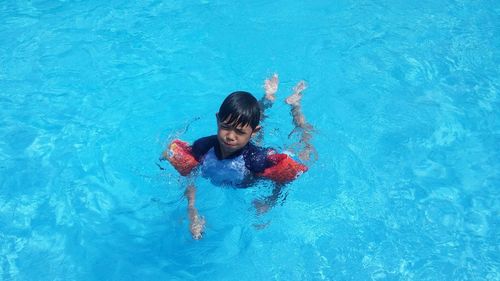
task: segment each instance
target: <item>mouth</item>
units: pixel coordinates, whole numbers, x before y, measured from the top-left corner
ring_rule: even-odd
[[[230,144],[224,141],[223,140],[223,144],[228,147],[234,147],[237,145],[235,144]]]

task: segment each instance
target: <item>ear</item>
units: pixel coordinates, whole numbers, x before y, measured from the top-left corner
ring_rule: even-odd
[[[251,137],[252,135],[252,137],[256,135],[261,129],[261,126],[259,125],[254,129],[253,130]]]

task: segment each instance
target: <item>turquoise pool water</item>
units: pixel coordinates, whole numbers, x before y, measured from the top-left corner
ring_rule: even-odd
[[[2,1],[0,11],[0,280],[500,280],[499,266],[500,154],[499,93],[500,81],[500,6],[497,1],[320,1],[255,1],[73,1]],[[278,100],[265,123],[265,145],[283,148],[292,141],[287,137],[292,127],[287,106],[282,101],[301,78],[309,84],[302,104],[308,121],[317,129],[313,141],[320,157],[301,178],[287,186],[278,204],[266,214],[257,215],[251,201],[269,195],[272,187],[265,183],[249,189],[220,188],[198,178],[198,209],[208,222],[205,237],[200,242],[190,239],[183,183],[173,169],[159,170],[156,160],[169,140],[176,135],[189,142],[215,132],[215,114],[222,99],[233,90],[247,90],[261,96],[263,79],[277,71],[281,78]]]

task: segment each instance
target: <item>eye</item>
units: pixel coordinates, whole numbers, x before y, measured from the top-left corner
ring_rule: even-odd
[[[238,130],[235,130],[238,135],[243,135],[246,133],[244,131],[240,130],[236,129]]]

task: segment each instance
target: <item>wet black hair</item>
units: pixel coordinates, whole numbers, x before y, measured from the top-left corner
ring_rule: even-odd
[[[222,121],[229,124],[236,126],[244,126],[249,125],[253,130],[259,125],[261,114],[261,110],[259,102],[257,100],[251,93],[243,91],[236,91],[227,96],[221,105],[218,114],[219,121]]]

